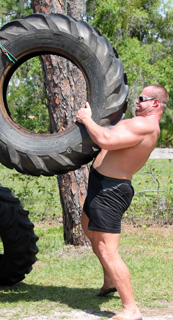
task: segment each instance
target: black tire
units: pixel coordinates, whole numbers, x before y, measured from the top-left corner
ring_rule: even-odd
[[[38,251],[36,244],[38,237],[34,233],[33,229],[34,225],[30,221],[28,217],[28,211],[25,211],[22,207],[19,200],[12,195],[10,189],[0,186],[0,235],[4,248],[4,252],[0,254],[0,285],[12,285],[24,279],[26,274],[27,274],[32,270],[32,266],[36,260],[36,255]]]
[[[83,125],[75,123],[63,133],[46,135],[38,134],[28,131],[14,122],[8,110],[6,99],[6,92],[10,78],[16,69],[25,61],[32,57],[47,53],[60,55],[70,60],[80,68],[84,75],[86,80],[88,93],[88,99],[91,105],[94,120],[102,126],[108,126],[120,120],[125,106],[128,89],[126,78],[122,62],[119,58],[116,51],[105,37],[101,35],[87,23],[83,21],[77,21],[71,17],[60,14],[47,15],[41,14],[33,14],[23,19],[19,20],[15,20],[5,25],[0,32],[0,43],[19,60],[14,65],[1,51],[0,58],[0,91],[4,93],[0,100],[0,162],[10,168],[16,168],[19,172],[34,175],[51,175],[68,172],[70,170],[74,170],[91,161],[98,151],[98,147],[94,146]]]

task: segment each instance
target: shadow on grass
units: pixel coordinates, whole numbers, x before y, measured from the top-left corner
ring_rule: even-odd
[[[111,294],[105,297],[96,297],[98,290],[91,288],[71,288],[63,286],[61,287],[50,286],[32,285],[21,283],[15,285],[11,287],[4,287],[0,286],[1,303],[6,303],[6,302],[10,303],[23,302],[36,302],[40,301],[56,302],[60,304],[64,304],[73,309],[78,309],[87,313],[96,313],[97,316],[110,318],[115,314],[111,312],[101,311],[100,306],[103,302],[109,301],[111,299],[115,299],[115,302],[120,299],[119,295],[115,295]]]

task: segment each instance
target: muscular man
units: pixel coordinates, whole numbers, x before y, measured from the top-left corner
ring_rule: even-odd
[[[121,229],[121,219],[124,212],[129,206],[133,196],[133,188],[131,185],[132,176],[143,166],[156,146],[160,132],[159,123],[168,100],[168,94],[165,88],[159,85],[149,85],[144,88],[139,98],[136,102],[137,106],[136,111],[136,118],[122,120],[111,130],[100,126],[93,121],[91,109],[88,103],[77,112],[76,120],[85,126],[91,138],[101,149],[91,167],[88,188],[88,194],[84,205],[84,209],[82,217],[82,225],[85,232],[91,242],[93,250],[100,261],[104,272],[104,283],[101,289],[100,294],[108,293],[116,288],[122,300],[122,311],[112,318],[120,320],[141,320],[141,314],[136,304],[131,286],[129,270],[121,258],[118,252],[118,247]]]

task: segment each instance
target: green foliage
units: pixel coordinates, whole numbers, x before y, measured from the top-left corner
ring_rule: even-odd
[[[107,36],[114,45],[121,41],[120,38],[127,37],[131,38],[136,37],[139,41],[146,42],[152,42],[166,35],[162,30],[168,26],[171,31],[171,6],[169,6],[169,15],[167,10],[165,16],[164,14],[166,9],[165,6],[162,6],[162,13],[161,8],[162,0],[131,0],[133,1],[125,0],[87,0],[87,16],[90,23],[97,28],[101,30],[103,34]],[[162,28],[159,27],[162,25]]]
[[[122,18],[119,13],[120,9],[120,5],[119,2],[115,1],[110,1],[105,0],[101,1],[87,1],[88,7],[88,17],[90,17],[89,21],[91,25],[93,25],[99,30],[108,38],[113,41],[113,40],[121,26],[122,22]],[[94,6],[93,2],[96,4]]]
[[[159,36],[162,40],[166,46],[171,48],[172,38],[172,29],[173,13],[173,9],[172,0],[161,1],[161,5],[159,8],[159,15],[155,17],[155,22],[159,31]]]
[[[62,219],[62,212],[57,181],[56,176],[50,177],[44,177],[42,176],[38,177],[34,177],[27,175],[23,175],[19,173],[15,170],[11,170],[6,168],[0,164],[0,178],[1,184],[5,187],[10,188],[12,192],[20,201],[25,210],[28,210],[31,218],[35,221],[45,221]]]
[[[13,118],[17,122],[22,126],[29,130],[33,131],[37,133],[45,133],[49,132],[49,118],[48,111],[46,94],[44,89],[44,85],[41,65],[39,57],[35,57],[27,61],[20,66],[13,75],[10,80],[8,87],[7,95],[7,99],[8,107]]]
[[[25,0],[0,0],[0,9],[1,7],[0,16],[0,27],[1,27],[6,23],[10,21],[18,18],[22,18],[26,16],[27,15],[32,13],[31,5],[31,1]]]
[[[170,118],[168,117],[164,116],[162,119],[160,126],[161,130],[161,131],[158,143],[159,147],[173,147],[173,122],[170,122]],[[168,120],[166,119],[168,118]]]

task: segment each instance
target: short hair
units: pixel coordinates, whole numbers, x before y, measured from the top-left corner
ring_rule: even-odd
[[[151,87],[152,90],[153,88],[154,93],[154,97],[159,99],[161,103],[167,104],[168,100],[169,100],[169,96],[167,90],[166,91],[165,87],[162,86],[157,84],[153,84],[145,86],[145,88],[149,87],[147,88]]]

